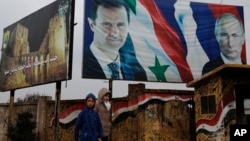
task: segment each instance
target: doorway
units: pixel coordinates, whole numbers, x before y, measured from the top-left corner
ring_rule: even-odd
[[[250,84],[236,84],[235,87],[236,104],[236,120],[237,124],[246,125],[250,125]]]

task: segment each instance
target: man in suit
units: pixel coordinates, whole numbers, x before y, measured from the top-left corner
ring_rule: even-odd
[[[125,45],[132,42],[128,33],[128,29],[130,17],[129,12],[129,8],[125,0],[92,0],[92,6],[88,20],[89,25],[94,34],[93,41],[89,48],[84,46],[84,53],[82,75],[83,78],[113,79],[136,80],[146,80],[146,74],[138,62],[135,56],[134,49],[129,45]],[[115,69],[118,68],[118,70]]]
[[[216,20],[215,27],[215,35],[220,48],[220,54],[215,60],[211,60],[208,62],[203,66],[202,75],[224,64],[244,64],[247,62],[242,61],[241,57],[242,47],[244,43],[245,40],[244,29],[242,22],[234,15],[229,13],[224,13]]]

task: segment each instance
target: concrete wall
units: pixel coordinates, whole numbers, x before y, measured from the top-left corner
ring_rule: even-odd
[[[0,141],[7,141],[7,137],[6,136],[8,123],[9,115],[8,117],[9,113],[9,104],[0,104],[0,130],[1,128],[0,133]],[[17,114],[20,113],[27,111],[30,111],[34,116],[34,120],[36,119],[37,115],[37,104],[32,103],[30,104],[15,104],[14,107],[13,112],[14,112],[13,116],[13,120],[14,122],[17,117]]]
[[[189,100],[193,97],[193,91],[162,90],[151,90],[145,89],[145,84],[135,84],[133,85],[129,85],[129,94],[127,97],[119,98],[112,98],[112,122],[113,120],[111,139],[113,141],[121,140],[128,141],[132,140],[157,141],[165,141],[171,139],[177,141],[188,141],[194,139],[190,128],[195,129],[191,122],[194,115],[190,113],[190,110],[187,105]],[[84,99],[74,100],[61,100],[59,105],[58,114],[59,112],[58,118],[59,120],[58,133],[55,127],[55,101],[51,101],[51,97],[40,97],[38,102],[30,104],[29,103],[23,104],[14,104],[13,113],[13,119],[15,119],[18,113],[29,111],[34,115],[34,120],[37,124],[35,131],[37,137],[36,141],[54,141],[55,137],[61,141],[74,141],[73,134],[75,121],[80,111],[84,108],[85,104]],[[7,141],[6,134],[9,116],[9,104],[0,104],[0,141]]]

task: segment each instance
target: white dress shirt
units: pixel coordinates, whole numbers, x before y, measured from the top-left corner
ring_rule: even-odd
[[[118,62],[118,63],[120,67],[120,58],[119,53],[116,59],[114,60],[111,59],[106,55],[98,48],[96,47],[94,43],[91,43],[90,47],[90,51],[91,50],[93,54],[96,58],[102,69],[106,76],[106,78],[111,78],[112,73],[110,69],[107,65],[108,64],[109,64],[115,61]],[[122,78],[121,71],[121,69],[119,69],[120,78]]]

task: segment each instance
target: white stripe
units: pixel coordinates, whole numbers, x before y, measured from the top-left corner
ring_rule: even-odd
[[[186,58],[192,72],[194,78],[197,78],[201,76],[201,70],[204,64],[208,61],[209,61],[208,57],[201,46],[201,45],[196,35],[197,25],[192,15],[193,15],[193,12],[190,6],[190,2],[188,2],[177,0],[177,1],[174,6],[175,8],[175,14],[176,20],[183,34],[186,41],[188,52],[187,50],[188,53]]]
[[[202,124],[197,127],[196,130],[197,131],[201,129],[204,129],[211,132],[214,132],[218,130],[225,125],[223,125],[223,120],[228,112],[231,110],[236,108],[235,101],[232,102],[225,106],[223,110],[217,123],[215,124],[217,125],[211,126],[206,124]]]
[[[81,111],[82,110],[76,110],[72,112],[71,112],[68,116],[62,119],[59,119],[59,122],[65,124],[66,124],[72,121],[77,118],[79,114]]]
[[[121,113],[125,112],[132,111],[138,108],[139,105],[142,105],[149,101],[149,100],[156,99],[163,101],[167,102],[165,101],[176,100],[186,101],[190,100],[190,98],[186,98],[184,99],[178,96],[173,96],[165,98],[164,98],[160,96],[152,96],[148,98],[143,100],[144,101],[138,102],[138,103],[127,107],[121,108],[116,111],[113,113],[112,114],[112,121],[114,121]]]

